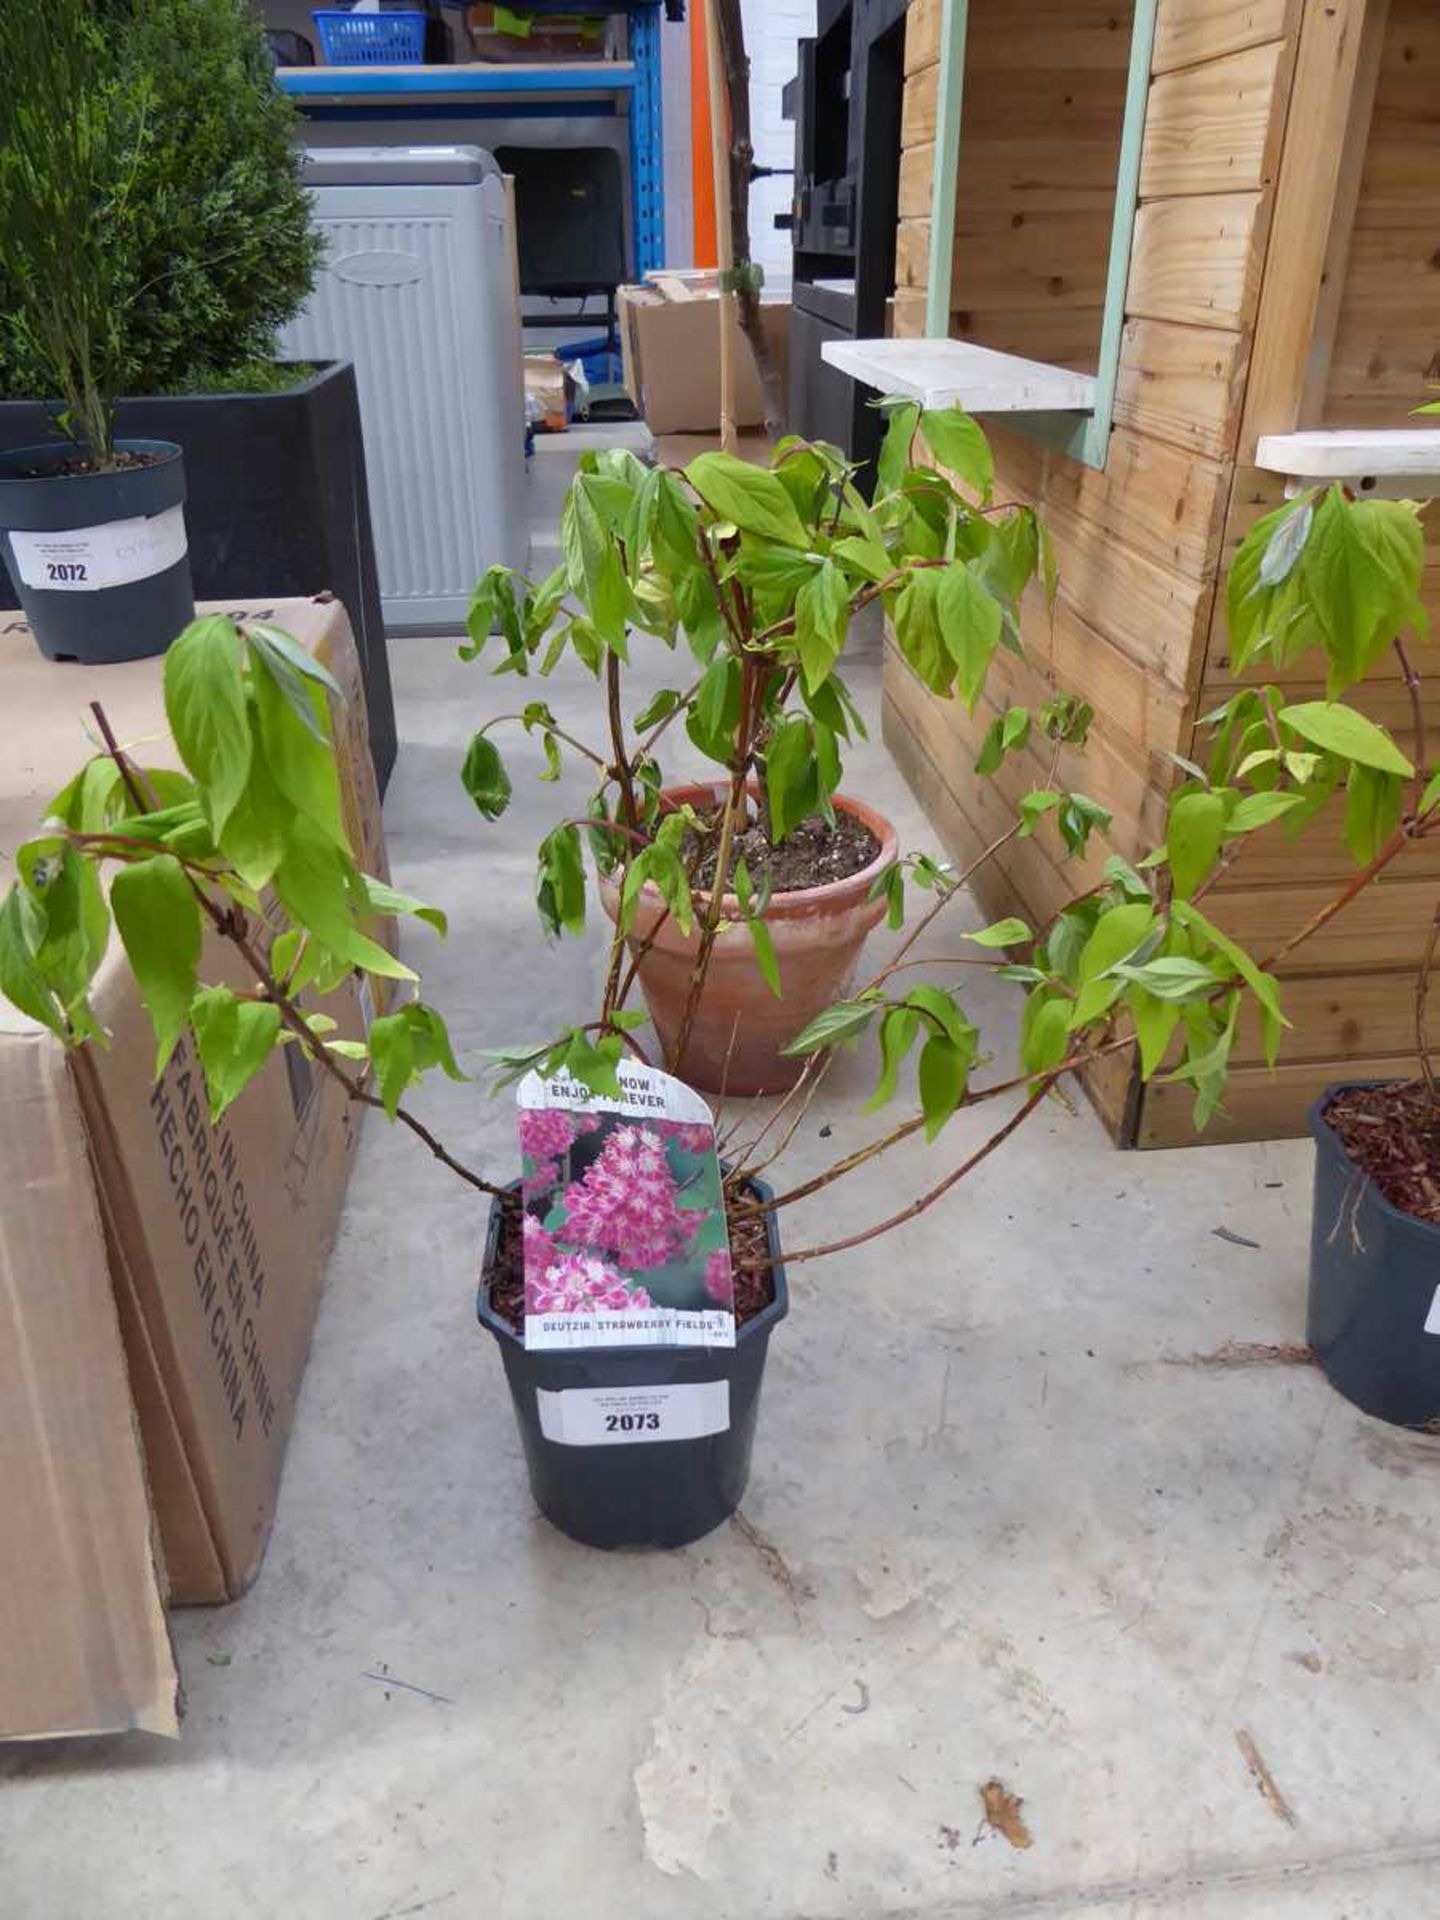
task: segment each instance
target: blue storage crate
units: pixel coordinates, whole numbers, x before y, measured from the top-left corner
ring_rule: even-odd
[[[370,65],[419,64],[423,62],[427,14],[418,10],[358,13],[344,8],[313,9],[311,16],[319,34],[323,64],[332,65]]]

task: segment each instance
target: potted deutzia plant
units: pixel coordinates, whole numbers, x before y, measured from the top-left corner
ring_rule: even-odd
[[[442,1016],[374,933],[379,914],[443,915],[358,871],[340,823],[326,675],[280,632],[212,616],[189,627],[165,658],[166,711],[183,771],[144,768],[95,714],[104,747],[55,800],[0,910],[0,991],[72,1046],[96,1038],[87,994],[114,922],[165,1053],[188,1024],[218,1115],[278,1047],[300,1047],[357,1102],[382,1108],[488,1202],[480,1316],[500,1344],[539,1505],[567,1533],[607,1545],[691,1540],[733,1510],[744,1490],[768,1336],[786,1309],[786,1267],[866,1246],[947,1196],[1074,1075],[1114,1053],[1137,1050],[1141,1073],[1191,1084],[1199,1127],[1219,1108],[1242,1005],[1253,1005],[1272,1062],[1286,1027],[1274,967],[1440,822],[1440,793],[1384,731],[1343,699],[1288,702],[1279,687],[1243,691],[1208,719],[1214,748],[1170,796],[1165,841],[1133,866],[1114,856],[1041,928],[1011,918],[961,935],[965,953],[915,964],[913,947],[1008,840],[1042,831],[1079,856],[1107,816],[1092,800],[1057,783],[1063,749],[1086,734],[1088,712],[1063,694],[1034,711],[1011,706],[982,747],[980,778],[1030,735],[1052,743],[1050,782],[1023,795],[1007,831],[964,873],[900,855],[871,884],[897,927],[917,897],[921,908],[884,964],[791,1031],[787,1051],[806,1065],[788,1094],[730,1129],[718,1216],[735,1322],[734,1346],[675,1350],[623,1344],[585,1355],[586,1375],[637,1391],[678,1377],[725,1390],[724,1424],[688,1438],[626,1434],[575,1447],[546,1428],[544,1395],[567,1394],[574,1355],[528,1349],[523,1330],[559,1296],[619,1320],[649,1311],[648,1261],[680,1256],[710,1270],[683,1209],[704,1102],[658,1123],[592,1130],[582,1105],[559,1125],[525,1108],[516,1163],[484,1173],[453,1156],[408,1104],[409,1088],[430,1070],[461,1075]],[[788,446],[768,477],[785,495],[809,475],[801,544],[765,475],[741,481],[727,465],[679,480],[614,464],[580,474],[567,516],[565,577],[534,589],[503,574],[483,582],[479,608],[500,613],[505,667],[519,674],[568,644],[605,686],[606,748],[576,746],[540,704],[522,714],[547,751],[584,750],[599,762],[595,803],[545,836],[538,857],[539,912],[552,931],[577,927],[586,909],[585,847],[618,904],[606,982],[596,1019],[498,1053],[499,1081],[563,1075],[598,1098],[618,1094],[648,1022],[634,1005],[645,888],[693,935],[701,1003],[715,934],[738,925],[766,978],[763,882],[739,880],[741,824],[764,792],[772,848],[839,791],[839,765],[811,788],[769,744],[793,720],[843,739],[844,696],[833,686],[849,617],[878,590],[909,660],[936,687],[977,697],[993,645],[1018,644],[1006,611],[1044,556],[1043,534],[1028,515],[984,513],[979,429],[952,416],[940,427],[895,406],[871,504],[833,448]],[[1290,657],[1301,607],[1345,691],[1414,613],[1422,556],[1411,506],[1349,500],[1336,490],[1254,530],[1237,559],[1236,605],[1259,608],[1252,655]],[[1342,787],[1358,873],[1327,907],[1257,960],[1207,913],[1207,894],[1260,830],[1302,831]],[[788,1210],[923,1134],[937,1140],[957,1113],[994,1105],[997,1125],[927,1186],[856,1234],[796,1246],[781,1231]],[[919,1106],[813,1177],[786,1185],[783,1153],[836,1053],[869,1031],[879,1039],[874,1108],[894,1100],[911,1057]],[[627,650],[668,641],[694,657],[694,677],[768,674],[764,722],[689,683],[662,712],[625,717]],[[703,737],[730,740],[720,801],[665,800],[654,729],[695,716]],[[958,958],[995,967],[1023,1000],[1017,1059],[992,1065],[955,982]],[[416,991],[374,1020],[365,1043],[336,1037],[324,996],[355,969]],[[484,812],[504,807],[510,780],[487,730],[467,756],[466,782]],[[845,587],[841,618],[815,632],[800,596],[829,567]],[[528,1226],[523,1182],[543,1165],[560,1170],[561,1214]],[[206,979],[203,931],[239,954],[246,986]],[[752,609],[739,647],[716,628],[720,597]],[[1357,567],[1375,582],[1375,607],[1352,591]],[[664,514],[664,564],[645,562]],[[999,618],[966,614],[974,587]],[[561,610],[573,574],[582,611]],[[959,480],[955,447],[963,444],[972,479]],[[736,492],[709,501],[718,473]]]
[[[1301,931],[1308,936],[1440,830],[1440,774],[1427,760],[1426,710],[1415,647],[1429,635],[1420,593],[1426,539],[1415,503],[1352,498],[1337,486],[1308,489],[1259,522],[1237,557],[1228,584],[1229,637],[1234,667],[1287,668],[1308,655],[1322,659],[1328,700],[1285,706],[1268,687],[1231,702],[1219,751],[1254,773],[1320,755],[1306,783],[1306,810],[1344,786],[1343,832],[1357,869],[1351,884]],[[1439,898],[1413,986],[1413,1031],[1420,1076],[1413,1081],[1335,1083],[1313,1104],[1308,1121],[1317,1148],[1307,1338],[1330,1383],[1364,1411],[1394,1424],[1440,1431],[1440,1165],[1440,1103],[1430,1035],[1429,994],[1440,938]],[[1379,669],[1387,657],[1411,707],[1410,753],[1341,696]],[[1281,780],[1273,806],[1300,808]]]
[[[0,548],[37,643],[48,657],[98,662],[134,659],[161,652],[195,614],[183,512],[185,484],[181,449],[171,441],[115,438],[112,419],[122,372],[129,287],[113,233],[147,139],[148,90],[128,84],[109,57],[106,22],[83,0],[57,0],[53,7],[0,7],[0,257],[11,306],[0,323],[48,375],[47,385],[60,397],[61,440],[20,447],[0,454]]]

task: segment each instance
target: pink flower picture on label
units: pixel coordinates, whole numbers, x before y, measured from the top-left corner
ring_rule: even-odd
[[[571,1081],[527,1079],[520,1088],[519,1130],[524,1211],[525,1339],[527,1347],[635,1344],[732,1345],[734,1340],[733,1288],[721,1180],[712,1121],[696,1094],[657,1070],[628,1065],[621,1070],[621,1098],[601,1101]]]

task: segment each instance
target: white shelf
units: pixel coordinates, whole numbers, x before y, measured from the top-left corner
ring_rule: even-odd
[[[1310,431],[1260,437],[1257,449],[1257,466],[1298,481],[1338,480],[1371,483],[1367,491],[1393,491],[1399,481],[1430,483],[1440,480],[1440,429],[1395,429]]]
[[[1092,412],[1095,404],[1096,381],[1090,376],[964,342],[933,339],[834,340],[821,345],[824,362],[879,392],[905,394],[929,409],[959,405],[974,414]]]

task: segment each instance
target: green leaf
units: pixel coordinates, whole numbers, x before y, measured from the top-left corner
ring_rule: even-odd
[[[920,433],[938,464],[963,480],[988,503],[993,488],[994,462],[986,436],[976,422],[958,406],[944,409],[923,411],[919,420]]]
[[[936,611],[942,641],[957,665],[959,690],[969,710],[973,713],[984,687],[989,666],[1000,639],[1002,624],[1001,606],[964,562],[959,562],[940,571]]]
[[[274,878],[275,890],[294,923],[313,933],[337,960],[383,977],[413,981],[414,972],[358,928],[357,913],[369,911],[363,883],[353,861],[303,815],[293,821],[285,853]]]
[[[1034,936],[1025,921],[1016,917],[1007,917],[974,932],[964,933],[961,937],[983,947],[999,949],[1029,943]]]
[[[877,461],[876,478],[876,499],[896,491],[909,465],[911,448],[920,414],[919,405],[907,399],[893,400],[885,410],[888,416],[887,426]]]
[[[1182,955],[1160,957],[1137,966],[1121,965],[1114,970],[1118,975],[1153,997],[1161,1000],[1180,1002],[1203,998],[1221,984],[1213,970],[1198,960]]]
[[[940,695],[948,695],[954,679],[953,656],[946,647],[939,620],[939,571],[925,567],[909,574],[895,599],[893,617],[896,641],[903,656],[929,689]]]
[[[1181,1009],[1175,1003],[1156,999],[1139,987],[1131,986],[1126,993],[1126,1004],[1132,1016],[1139,1045],[1142,1080],[1150,1080],[1162,1065],[1175,1031],[1181,1020]]]
[[[1098,828],[1103,832],[1109,827],[1112,817],[1108,809],[1084,794],[1073,793],[1062,798],[1057,817],[1061,836],[1070,855],[1077,855],[1083,852],[1093,829]]]
[[[983,739],[975,763],[975,772],[983,776],[994,772],[1008,753],[1018,751],[1028,740],[1031,731],[1032,717],[1028,708],[1013,706],[992,722]]]
[[[415,1032],[406,1017],[407,1008],[396,1013],[378,1016],[371,1024],[368,1040],[370,1057],[379,1095],[388,1117],[393,1120],[401,1100],[415,1073]]]
[[[1440,801],[1440,769],[1437,769],[1431,776],[1424,789],[1418,809],[1418,816],[1425,817]],[[1438,405],[1436,410],[1440,410]]]
[[[1399,824],[1405,784],[1398,775],[1378,772],[1373,768],[1356,763],[1351,765],[1347,781],[1347,794],[1343,830],[1346,847],[1357,865],[1364,866],[1374,859]]]
[[[1243,797],[1230,810],[1225,821],[1226,834],[1245,833],[1265,827],[1303,803],[1301,795],[1279,791],[1252,793]]]
[[[1080,952],[1076,976],[1078,983],[1084,984],[1108,974],[1122,962],[1129,960],[1147,940],[1154,925],[1154,908],[1148,901],[1121,903],[1103,912]]]
[[[603,1036],[593,1043],[579,1030],[571,1034],[560,1063],[593,1094],[618,1097],[621,1091],[618,1070],[623,1044],[618,1036]]]
[[[811,542],[786,488],[772,472],[721,452],[708,452],[697,457],[684,470],[693,489],[714,513],[743,531],[795,548],[807,549]]]
[[[1282,515],[1262,548],[1257,577],[1262,587],[1277,587],[1288,577],[1298,562],[1310,532],[1314,517],[1313,503],[1305,499],[1295,511]]]
[[[849,587],[841,569],[828,560],[799,590],[795,603],[795,638],[806,686],[812,692],[826,680],[843,648],[849,613]]]
[[[686,717],[685,730],[692,743],[708,758],[722,765],[729,761],[740,715],[742,676],[740,662],[730,653],[722,653],[713,660],[702,677],[692,706]]]
[[[43,938],[43,915],[27,910],[26,898],[19,886],[13,884],[0,907],[0,993],[23,1013],[64,1039],[67,1022],[37,962],[35,948]]]
[[[1060,805],[1061,797],[1057,791],[1036,789],[1022,796],[1018,809],[1021,819],[1020,838],[1032,837],[1043,817]],[[994,770],[980,768],[977,761],[977,771]]]
[[[543,924],[557,937],[562,931],[577,934],[584,930],[586,905],[586,884],[580,835],[576,826],[567,823],[555,829],[542,840],[538,852],[537,904]]]
[[[440,909],[393,887],[388,883],[363,873],[361,879],[369,906],[375,914],[386,916],[410,916],[431,925],[443,939],[448,933],[447,915]]]
[[[498,750],[487,734],[478,731],[471,739],[462,767],[461,782],[482,816],[489,820],[496,820],[505,812],[512,794],[512,786]]]
[[[1311,702],[1286,705],[1278,714],[1279,725],[1322,749],[1349,761],[1405,777],[1413,776],[1414,768],[1386,731],[1348,705],[1332,702]]]
[[[584,604],[599,635],[611,647],[622,648],[631,601],[618,547],[596,505],[594,479],[582,473],[576,477],[567,495],[561,516],[561,543],[569,589]]]
[[[681,704],[681,696],[676,690],[662,687],[635,716],[634,726],[637,731],[646,732],[668,718]]]
[[[243,631],[252,660],[275,681],[290,702],[302,724],[323,738],[316,714],[305,692],[307,682],[343,704],[344,694],[329,670],[292,636],[280,628],[265,622],[256,622]],[[328,723],[327,706],[324,711]]]
[[[1020,1043],[1020,1065],[1026,1074],[1038,1077],[1050,1072],[1066,1058],[1069,1046],[1069,1002],[1059,995],[1047,995],[1043,989],[1038,989],[1027,998],[1022,1019]]]
[[[746,921],[760,971],[772,995],[778,999],[782,997],[782,984],[774,942],[769,928],[762,919],[755,917]]]
[[[1105,1016],[1125,989],[1123,981],[1119,978],[1103,977],[1090,980],[1082,985],[1071,1008],[1068,1023],[1069,1032],[1075,1033]]]
[[[111,907],[139,990],[157,1039],[156,1077],[162,1072],[185,1025],[196,990],[202,935],[200,906],[178,861],[170,854],[160,854],[119,868],[111,883]]]
[[[127,800],[120,769],[109,753],[95,756],[52,802],[47,811],[48,817],[60,820],[77,832],[94,833],[112,825],[126,813]]]
[[[219,850],[248,886],[257,891],[269,885],[282,857],[294,809],[272,778],[261,741],[254,740],[250,768],[245,787],[219,837]]]
[[[783,1054],[793,1056],[811,1054],[854,1039],[869,1027],[877,1011],[877,1004],[872,1001],[841,1001],[827,1008],[810,1022],[781,1049]]]
[[[164,657],[163,677],[166,718],[183,762],[198,785],[214,834],[219,835],[243,792],[250,767],[251,738],[241,661],[241,638],[234,624],[225,616],[213,615],[194,620],[170,646]]]
[[[886,580],[895,569],[890,555],[879,541],[860,536],[848,536],[834,542],[830,550],[830,557],[864,580],[875,583]]]
[[[1217,792],[1183,792],[1170,806],[1167,827],[1166,846],[1175,893],[1187,898],[1209,875],[1218,857],[1225,826],[1225,802]]]
[[[110,921],[96,862],[55,836],[25,843],[16,854],[16,865],[27,896],[20,924],[28,933],[33,961],[48,990],[54,995],[80,1038],[89,1034],[88,991],[109,943]]]
[[[888,1102],[895,1093],[900,1065],[914,1040],[919,1025],[919,1015],[912,1007],[902,1005],[889,1007],[881,1018],[880,1029],[881,1070],[874,1092],[861,1110],[866,1113],[873,1112]]]
[[[1261,1007],[1266,1022],[1262,1025],[1268,1064],[1274,1065],[1274,1047],[1278,1047],[1280,1030],[1291,1024],[1282,1012],[1277,983],[1273,976],[1261,969],[1245,949],[1223,932],[1197,908],[1188,902],[1175,902],[1172,911],[1175,921],[1188,931],[1203,938],[1227,961],[1244,981]]]
[[[278,1041],[281,1028],[280,1008],[272,1003],[240,1001],[228,988],[218,986],[201,989],[193,998],[189,1017],[207,1086],[211,1122],[216,1122],[264,1065]]]
[[[314,683],[301,683],[300,699],[308,704],[315,725],[307,728],[270,673],[251,675],[259,749],[271,780],[293,813],[304,815],[339,848],[348,851],[337,765],[329,734],[329,719],[325,691]]]
[[[779,846],[794,827],[814,813],[819,803],[819,794],[812,725],[798,716],[781,722],[773,731],[765,753],[765,771],[772,843]]]
[[[907,994],[905,1003],[924,1015],[930,1027],[959,1046],[973,1045],[977,1038],[975,1030],[951,994],[929,983],[920,983]]]
[[[1424,535],[1412,508],[1399,502],[1348,502],[1337,484],[1327,491],[1315,511],[1313,528],[1303,554],[1303,577],[1324,635],[1331,666],[1330,689],[1333,694],[1363,677],[1377,655],[1396,635],[1417,598],[1424,561]]]
[[[918,1088],[927,1141],[933,1141],[956,1110],[965,1092],[973,1053],[949,1038],[934,1034],[921,1049],[918,1068]]]
[[[651,537],[653,554],[657,563],[670,578],[677,579],[704,571],[699,551],[698,516],[694,505],[680,481],[673,473],[660,468],[661,475],[657,498],[656,515]]]

